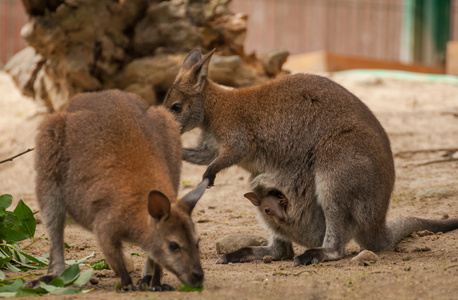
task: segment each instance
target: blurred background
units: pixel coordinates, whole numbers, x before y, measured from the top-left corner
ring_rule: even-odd
[[[229,6],[235,12],[247,13],[248,17],[248,29],[245,50],[249,53],[254,51],[259,55],[280,47],[287,50],[292,54],[297,54],[321,51],[338,54],[394,61],[406,63],[420,63],[438,67],[435,72],[445,72],[447,45],[449,41],[458,42],[458,0],[233,0]],[[26,46],[26,42],[20,36],[21,29],[28,19],[21,1],[15,0],[0,0],[0,63],[4,65],[13,55]]]

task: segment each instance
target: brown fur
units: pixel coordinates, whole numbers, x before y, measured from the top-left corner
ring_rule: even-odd
[[[286,213],[286,209],[287,201],[280,193],[273,191],[263,197],[259,197],[256,193],[250,192],[243,195],[252,202],[252,204],[258,207],[258,210],[261,215],[264,214],[268,216],[274,220],[278,224],[284,224],[288,222],[288,217]]]
[[[276,79],[260,85],[232,90],[220,86],[207,78],[210,54],[203,57],[198,49],[188,54],[178,75],[163,104],[172,111],[182,126],[182,133],[199,126],[202,130],[199,147],[183,149],[183,158],[191,163],[209,165],[203,177],[212,185],[218,172],[233,165],[241,166],[250,172],[254,181],[253,188],[260,198],[267,196],[263,191],[273,188],[282,192],[288,198],[288,224],[278,224],[266,215],[263,219],[272,233],[272,238],[269,246],[248,248],[221,256],[220,263],[247,261],[270,255],[277,259],[294,257],[291,241],[311,248],[294,259],[294,266],[319,261],[337,259],[343,256],[346,244],[353,238],[362,246],[371,250],[378,251],[391,248],[401,239],[416,230],[448,231],[458,227],[458,220],[426,220],[415,218],[404,218],[386,223],[386,216],[395,178],[394,165],[388,137],[381,125],[369,109],[358,98],[341,86],[327,78],[309,74],[297,74]]]
[[[201,267],[198,248],[198,239],[190,215],[193,207],[204,191],[206,182],[180,201],[176,201],[181,169],[181,146],[178,126],[169,113],[160,108],[149,108],[140,97],[115,90],[80,94],[71,99],[65,111],[51,115],[42,123],[36,141],[37,196],[43,219],[50,237],[51,253],[48,276],[42,280],[50,280],[64,272],[63,235],[66,213],[86,229],[94,233],[108,263],[121,277],[123,289],[133,288],[131,278],[126,269],[122,254],[122,241],[136,242],[149,256],[144,271],[143,289],[153,279],[152,286],[163,288],[160,282],[163,267],[177,275],[183,282],[192,286],[200,286],[203,281],[203,271]]]

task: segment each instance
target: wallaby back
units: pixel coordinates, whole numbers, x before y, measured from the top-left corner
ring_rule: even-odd
[[[128,289],[133,285],[125,266],[122,254],[122,241],[131,241],[141,246],[148,256],[144,274],[153,277],[152,285],[159,286],[163,266],[177,275],[183,282],[192,286],[200,286],[203,281],[203,271],[201,267],[198,248],[198,238],[190,217],[192,209],[205,190],[205,183],[182,201],[176,201],[181,168],[181,146],[178,125],[164,109],[152,107],[148,109],[146,104],[139,96],[115,90],[80,94],[71,99],[65,111],[51,115],[41,125],[36,143],[37,196],[51,243],[51,260],[48,272],[51,278],[60,275],[65,268],[63,257],[63,228],[66,214],[70,215],[76,222],[95,234],[108,263],[121,277],[123,288]]]
[[[295,258],[295,264],[300,264],[340,258],[344,253],[345,245],[354,237],[365,247],[376,250],[387,249],[413,228],[414,221],[399,222],[399,229],[386,223],[386,215],[395,179],[394,164],[388,136],[376,118],[365,104],[343,87],[327,78],[310,74],[296,74],[275,79],[260,85],[237,89],[223,88],[208,78],[208,67],[212,53],[202,57],[200,50],[194,50],[188,54],[174,83],[170,89],[163,105],[171,110],[182,127],[182,133],[198,126],[202,131],[200,144],[196,148],[183,150],[183,158],[192,163],[209,165],[203,176],[212,186],[218,172],[233,165],[241,166],[252,174],[253,188],[260,200],[268,195],[256,190],[268,190],[265,186],[282,192],[288,200],[286,211],[288,222],[280,225],[267,215],[263,218],[273,235],[272,244],[266,247],[254,248],[223,256],[219,262],[233,262],[260,259],[266,254],[280,259],[292,257],[291,241],[311,248],[302,255]]]

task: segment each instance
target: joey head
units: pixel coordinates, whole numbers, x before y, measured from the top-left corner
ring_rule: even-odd
[[[260,213],[265,215],[271,218],[279,224],[283,224],[287,223],[288,219],[286,212],[287,201],[285,197],[281,193],[277,191],[272,191],[266,197],[259,198],[256,193],[250,192],[243,195],[251,201],[253,205],[257,206]]]

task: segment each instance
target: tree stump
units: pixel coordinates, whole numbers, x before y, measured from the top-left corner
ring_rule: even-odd
[[[246,55],[243,46],[247,29],[247,15],[231,12],[228,6],[230,0],[171,0],[167,1],[151,0],[22,0],[30,19],[20,32],[30,45],[11,59],[5,67],[23,93],[46,105],[50,111],[58,110],[75,94],[80,92],[116,88],[139,94],[152,105],[160,103],[173,81],[186,54],[194,48],[199,48],[205,53],[217,48],[212,62],[210,77],[218,83],[235,87],[249,86],[288,73],[281,68],[289,53],[282,51],[276,51],[269,54],[262,60],[257,58],[255,54]]]

